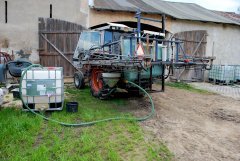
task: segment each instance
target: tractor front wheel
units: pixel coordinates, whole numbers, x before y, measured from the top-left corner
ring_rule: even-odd
[[[83,89],[85,86],[84,77],[82,73],[80,72],[76,72],[74,75],[74,84],[77,89]]]

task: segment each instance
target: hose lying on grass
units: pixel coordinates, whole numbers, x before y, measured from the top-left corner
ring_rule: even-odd
[[[38,67],[42,68],[42,66],[38,64],[34,64],[28,67],[23,71],[22,76],[20,80],[20,85],[19,89],[20,97],[24,105],[29,111],[38,116],[48,121],[54,122],[61,125],[66,126],[88,126],[93,125],[97,123],[110,121],[115,120],[120,120],[137,121],[143,121],[148,119],[154,115],[155,111],[154,105],[153,101],[151,97],[147,92],[147,91],[143,89],[143,88],[132,82],[128,81],[125,82],[129,84],[138,88],[144,93],[147,95],[150,101],[151,105],[151,112],[147,115],[143,117],[132,118],[128,117],[115,117],[103,119],[88,122],[72,123],[67,123],[52,119],[45,116],[41,114],[34,111],[33,109],[29,108],[26,102],[24,102],[22,95],[22,82],[24,77],[28,70],[29,70],[34,67]]]

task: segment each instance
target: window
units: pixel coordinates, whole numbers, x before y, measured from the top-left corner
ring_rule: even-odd
[[[52,4],[50,4],[50,18],[52,18]]]
[[[87,32],[82,32],[80,36],[80,38],[78,42],[77,48],[75,52],[73,57],[74,59],[78,59],[79,53],[80,52],[76,52],[77,50],[80,51],[84,50],[88,50],[94,47],[99,47],[100,45],[100,33],[95,31],[91,31]]]
[[[7,12],[8,12],[7,8],[8,10],[8,5],[7,7],[8,4],[6,0],[5,2],[5,23],[9,22],[8,21]]]
[[[99,32],[91,31],[89,32],[82,32],[80,36],[79,44],[80,48],[85,49],[83,50],[88,50],[93,47],[99,46],[100,44],[100,34]]]
[[[104,44],[109,43],[110,43],[113,41],[112,38],[113,40],[112,36],[113,38],[112,32],[106,31],[104,33]]]
[[[122,42],[122,55],[127,56],[122,58],[125,58],[129,56],[133,56],[136,48],[136,39],[134,38],[129,39],[131,38],[124,38]]]

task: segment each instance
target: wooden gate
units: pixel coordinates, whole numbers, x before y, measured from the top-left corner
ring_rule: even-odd
[[[193,55],[197,56],[202,57],[206,55],[206,50],[207,36],[207,32],[204,30],[195,30],[193,31],[189,31],[181,32],[174,34],[174,38],[175,36],[176,40],[180,40],[184,42],[182,46],[183,49],[186,55],[193,56]],[[182,50],[179,50],[179,54],[182,55],[184,55],[183,54]]]
[[[75,71],[74,67],[71,64],[73,55],[81,32],[84,28],[81,25],[69,22],[56,19],[44,18],[39,18],[39,51],[40,63],[42,66],[46,66],[48,67],[50,66],[63,67],[64,75],[65,78],[72,77]],[[64,55],[62,55],[55,49],[58,49]],[[65,59],[67,58],[68,60]]]
[[[192,56],[199,57],[205,57],[206,55],[207,36],[207,32],[204,30],[195,30],[193,31],[189,31],[181,32],[174,34],[174,38],[175,36],[176,40],[180,40],[184,42],[181,46],[182,49],[179,49],[179,55],[180,59],[184,55],[192,57]],[[204,78],[204,72],[201,67],[196,67],[192,68],[178,68],[174,70],[174,75],[175,79],[185,81],[202,81]]]

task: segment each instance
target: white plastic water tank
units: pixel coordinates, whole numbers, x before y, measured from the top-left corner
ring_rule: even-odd
[[[234,80],[234,68],[233,66],[225,65],[213,65],[212,69],[209,72],[209,79],[213,79],[211,80],[214,81],[221,83],[226,83],[228,84],[233,82]]]
[[[23,78],[22,85],[22,93],[23,101],[33,108],[31,109],[38,110],[37,108],[43,108],[46,110],[61,110],[63,106],[64,98],[64,86],[63,75],[63,71],[61,67],[47,67],[43,68],[31,68],[33,69],[27,71]]]
[[[218,79],[225,81],[227,83],[233,82],[234,80],[234,67],[232,66],[224,65],[226,66],[221,66],[220,72],[220,76],[222,76]]]
[[[217,72],[218,66],[216,65],[212,65],[212,67],[210,71],[209,72],[209,77],[210,81],[213,81],[215,78],[215,73]]]
[[[236,81],[240,82],[240,66],[235,66],[235,81]]]

